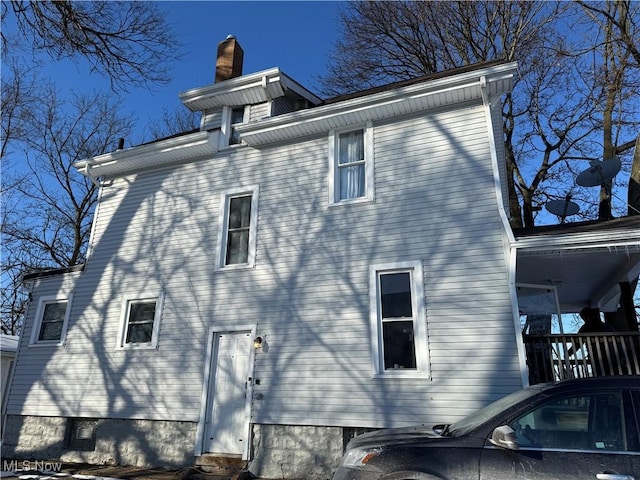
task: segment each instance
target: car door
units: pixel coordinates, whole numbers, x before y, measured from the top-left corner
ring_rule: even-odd
[[[640,479],[640,452],[637,435],[637,423],[631,408],[630,393],[617,390],[574,394],[547,400],[507,423],[513,430],[519,446],[518,450],[497,447],[487,442],[481,456],[480,478],[488,480],[526,479],[531,480],[553,478],[557,480],[582,479],[625,480]]]

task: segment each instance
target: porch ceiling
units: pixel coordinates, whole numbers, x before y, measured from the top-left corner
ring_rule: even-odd
[[[544,286],[556,286],[561,310],[565,312],[575,312],[586,306],[598,306],[603,311],[615,310],[617,306],[620,282],[633,282],[640,273],[640,217],[628,217],[607,222],[589,222],[515,231],[517,253],[516,282]]]

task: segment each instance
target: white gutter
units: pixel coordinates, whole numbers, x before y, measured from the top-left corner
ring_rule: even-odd
[[[93,166],[94,165],[90,163],[86,163],[80,172],[82,174],[89,178],[94,185],[98,188],[101,188],[104,184],[98,180],[98,176],[92,175],[91,170]]]
[[[522,251],[530,250],[539,252],[544,251],[571,250],[601,248],[623,248],[635,251],[640,251],[640,236],[629,235],[629,230],[624,230],[619,232],[608,231],[600,233],[558,233],[558,238],[552,238],[552,236],[543,236],[535,238],[524,238],[516,240],[512,243],[515,247]]]
[[[503,200],[498,161],[498,157],[495,145],[496,140],[494,134],[495,132],[493,122],[490,97],[487,88],[487,81],[486,76],[481,76],[480,81],[481,91],[483,102],[485,109],[485,115],[489,134],[491,141],[489,142],[491,159],[494,181],[494,189],[495,187],[499,215],[509,242],[513,243],[515,239],[508,217],[504,207],[504,198]],[[500,139],[501,143],[504,140]]]
[[[279,132],[283,134],[290,131],[292,137],[302,135],[312,135],[330,130],[328,126],[329,122],[333,128],[348,125],[357,122],[381,120],[391,115],[397,115],[397,110],[402,110],[402,114],[425,109],[426,107],[420,104],[440,95],[444,97],[447,93],[468,88],[476,88],[481,89],[484,84],[488,89],[487,78],[491,84],[504,80],[510,80],[516,63],[510,63],[464,73],[453,77],[445,77],[354,98],[270,118],[259,122],[241,125],[236,128],[244,142],[252,146],[270,143],[270,133]],[[396,110],[390,113],[389,106],[394,106]],[[406,104],[405,108],[397,106]]]
[[[264,101],[283,96],[286,90],[291,91],[315,104],[319,104],[323,100],[293,80],[276,67],[249,75],[242,76],[203,87],[195,88],[183,92],[178,95],[183,104],[192,111],[203,111],[208,109],[236,104],[243,105]],[[231,97],[236,99],[236,103],[228,103]]]
[[[509,290],[514,328],[516,348],[518,353],[519,367],[522,385],[524,387],[529,386],[528,371],[526,360],[526,350],[521,333],[516,281],[517,255],[517,250],[511,246],[516,241],[505,209],[501,186],[497,152],[495,144],[496,140],[492,112],[491,99],[488,90],[486,76],[482,76],[480,80],[481,92],[485,113],[486,122],[488,130],[491,162],[492,167],[498,212],[506,238],[504,242],[505,257],[507,265]]]
[[[201,156],[212,155],[217,152],[217,144],[213,135],[206,131],[193,133],[154,142],[148,144],[121,150],[79,161],[73,164],[78,171],[89,178],[97,186],[105,186],[98,181],[98,177],[117,175],[149,167],[161,166],[175,162],[192,160]]]

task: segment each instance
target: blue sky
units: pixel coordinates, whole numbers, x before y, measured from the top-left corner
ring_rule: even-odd
[[[124,96],[126,102],[125,109],[134,111],[140,126],[140,131],[166,108],[171,111],[181,106],[178,94],[189,89],[209,85],[214,79],[217,44],[231,34],[235,35],[244,51],[244,75],[273,67],[277,67],[306,87],[317,93],[317,83],[314,79],[325,73],[329,53],[339,36],[338,11],[345,3],[325,1],[163,1],[158,4],[164,10],[182,45],[183,54],[179,60],[172,63],[172,81],[169,85],[132,90]],[[105,90],[109,88],[108,82],[96,74],[91,74],[83,63],[63,62],[53,63],[49,61],[43,73],[55,80],[63,89],[70,88],[78,91]]]
[[[325,72],[328,55],[338,37],[338,2],[305,2],[301,1],[273,2],[269,1],[243,2],[178,1],[161,3],[184,46],[186,53],[174,66],[174,79],[170,85],[155,92],[149,92],[140,108],[152,113],[158,103],[179,105],[178,93],[192,88],[212,84],[214,79],[217,44],[231,34],[235,35],[244,51],[243,74],[256,72],[276,66],[308,88],[317,91],[314,87],[314,78]]]

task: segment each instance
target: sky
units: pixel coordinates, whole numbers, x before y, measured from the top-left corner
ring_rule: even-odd
[[[138,126],[131,139],[126,139],[126,145],[131,146],[149,140],[148,125],[160,119],[164,110],[171,112],[181,107],[178,93],[212,84],[214,80],[217,45],[229,35],[234,35],[244,50],[244,75],[276,67],[315,93],[319,93],[317,78],[325,74],[329,56],[341,34],[338,19],[340,9],[346,6],[345,2],[323,1],[159,1],[158,6],[164,11],[178,38],[182,54],[178,60],[171,62],[172,79],[168,85],[134,89],[124,95],[123,113],[134,112]],[[51,78],[65,91],[89,92],[95,90],[109,91],[108,80],[90,72],[82,60],[76,63],[69,60],[54,62],[43,56],[47,61],[42,73]],[[538,216],[549,216],[545,211]],[[553,216],[551,224],[558,220]]]
[[[242,1],[226,2],[195,1],[161,2],[187,52],[175,65],[174,79],[170,85],[157,92],[149,92],[136,110],[153,114],[157,104],[179,104],[178,93],[197,87],[209,85],[214,81],[217,45],[229,35],[234,35],[244,51],[243,74],[249,74],[270,68],[277,67],[306,87],[316,92],[313,79],[325,72],[328,55],[338,37],[339,31],[337,20],[339,3],[333,2],[290,1],[280,2],[263,1],[255,2]]]
[[[214,80],[217,44],[231,34],[235,36],[244,51],[243,75],[277,67],[307,88],[318,94],[316,77],[325,73],[329,53],[339,36],[338,11],[343,2],[314,1],[163,1],[158,4],[165,11],[181,45],[182,56],[172,63],[172,81],[167,85],[132,90],[124,96],[126,104],[124,109],[133,111],[140,125],[140,136],[144,127],[161,115],[163,108],[172,111],[181,105],[178,94],[187,90],[212,84]],[[54,62],[48,61],[42,73],[55,80],[62,88],[70,88],[78,91],[109,90],[108,82],[96,74],[91,74],[82,62],[76,63],[70,61]]]

